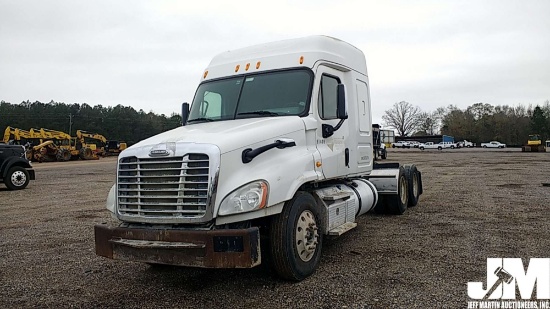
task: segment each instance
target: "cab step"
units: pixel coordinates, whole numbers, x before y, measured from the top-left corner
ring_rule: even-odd
[[[329,231],[328,235],[333,236],[339,236],[351,230],[357,226],[357,223],[353,222],[347,222]]]

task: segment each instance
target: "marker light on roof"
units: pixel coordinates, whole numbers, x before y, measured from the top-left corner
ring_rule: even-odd
[[[259,69],[260,67],[261,63],[259,60],[256,65],[256,69]]]
[[[238,72],[240,68],[240,65],[236,65],[235,70],[235,72]]]
[[[304,58],[302,55],[299,60],[299,63],[302,64],[303,64],[304,60]]]
[[[206,78],[208,74],[208,71],[205,71],[203,77],[204,78]]]
[[[250,64],[251,63],[247,63],[245,69],[247,72],[249,70]]]

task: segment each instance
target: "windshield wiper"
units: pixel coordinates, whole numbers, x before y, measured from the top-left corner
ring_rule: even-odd
[[[274,112],[266,111],[258,110],[260,111],[244,112],[236,114],[238,115],[260,115],[275,116],[279,116],[280,114]]]
[[[213,119],[205,118],[198,118],[189,120],[187,121],[189,122],[201,121],[210,122],[214,121]]]

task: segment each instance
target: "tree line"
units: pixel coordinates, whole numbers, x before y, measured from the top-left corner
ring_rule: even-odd
[[[445,134],[452,136],[457,140],[465,139],[477,143],[495,140],[511,145],[522,145],[526,143],[529,134],[540,134],[543,140],[550,139],[550,101],[536,107],[520,105],[516,106],[500,105],[494,106],[487,103],[476,103],[463,109],[453,105],[438,108],[431,112],[422,111],[419,107],[402,100],[394,104],[390,109],[386,110],[382,118],[386,127],[394,128],[400,136]],[[31,128],[44,128],[61,131],[74,135],[77,129],[102,134],[108,139],[125,141],[131,144],[181,125],[181,115],[174,113],[169,116],[157,114],[120,105],[105,108],[101,105],[91,106],[85,103],[66,104],[52,101],[48,103],[26,101],[19,104],[13,104],[0,100],[0,131],[9,126],[27,130]]]
[[[175,128],[181,125],[181,115],[174,113],[168,117],[164,114],[158,115],[152,112],[147,113],[141,109],[137,111],[133,108],[120,105],[112,107],[105,107],[101,105],[91,106],[85,103],[78,103],[68,104],[52,101],[48,103],[26,101],[19,104],[13,104],[0,100],[0,127],[1,133],[8,126],[26,130],[33,128],[43,128],[65,132],[75,136],[76,130],[82,130],[101,134],[109,140],[118,140],[132,144],[149,137],[167,130]]]
[[[415,106],[405,101],[397,102],[390,109],[386,110],[382,118],[385,126],[396,129],[399,136],[415,136],[441,134],[453,136],[456,141],[465,139],[477,143],[488,142],[492,140],[496,140],[506,144],[519,146],[526,144],[530,134],[540,134],[542,141],[550,139],[550,103],[548,99],[544,104],[533,106],[520,105],[516,106],[500,105],[494,106],[487,103],[476,103],[463,109],[453,105],[438,108],[431,112],[426,112]]]

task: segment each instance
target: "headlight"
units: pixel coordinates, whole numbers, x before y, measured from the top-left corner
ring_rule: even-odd
[[[115,213],[116,197],[116,184],[112,186],[108,194],[107,200],[106,203],[106,207],[110,212]]]
[[[218,213],[221,216],[252,211],[263,208],[267,205],[268,185],[266,181],[256,181],[245,185],[227,195],[221,203]]]

